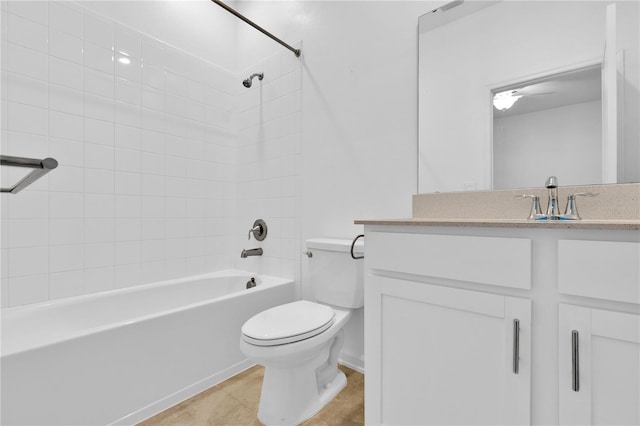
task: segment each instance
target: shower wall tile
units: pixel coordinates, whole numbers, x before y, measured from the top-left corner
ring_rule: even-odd
[[[48,47],[49,55],[75,63],[79,64],[83,64],[83,44],[82,39],[54,29],[49,29],[49,38]]]
[[[83,122],[84,130],[84,141],[91,143],[114,146],[114,126],[110,123],[85,117]]]
[[[96,70],[85,65],[84,72],[84,82],[85,80],[84,88],[85,92],[95,95],[113,98],[114,96],[114,76],[111,74]]]
[[[85,10],[84,13],[84,31],[83,35],[85,40],[92,43],[107,49],[112,49],[114,42],[115,23],[107,18],[98,15]]]
[[[47,136],[48,131],[47,108],[36,107],[16,102],[7,102],[7,115],[6,130],[24,133],[30,133]]]
[[[83,38],[83,12],[81,8],[75,6],[69,2],[58,2],[51,1],[49,4],[49,16],[48,21],[50,28],[67,33],[78,38]]]
[[[49,136],[54,138],[75,140],[78,141],[83,141],[84,129],[84,124],[83,119],[81,116],[50,110],[49,113]]]
[[[102,268],[88,268],[84,270],[84,292],[87,294],[113,290],[116,286],[116,268],[112,267],[104,267]],[[138,281],[131,281],[131,285],[135,285]]]
[[[80,167],[69,166],[64,168],[59,169],[60,173],[48,176],[49,191],[62,192],[77,192],[82,193],[84,188],[83,180],[85,176],[84,169]]]
[[[51,273],[49,276],[49,281],[48,285],[49,289],[49,299],[55,299],[68,297],[84,293],[84,270],[76,270],[74,271],[68,271],[56,273]]]
[[[114,68],[113,59],[112,61],[113,56],[111,48],[107,48],[85,41],[84,44],[84,66],[103,72],[113,74]]]
[[[8,71],[45,81],[47,80],[48,68],[48,57],[46,54],[25,48],[11,43],[7,43],[7,56],[6,61]]]
[[[84,198],[82,193],[50,192],[48,195],[48,211],[43,209],[43,214],[46,216],[48,212],[49,219],[71,219],[84,218]],[[17,202],[12,199],[10,205],[12,206]],[[26,189],[19,194],[25,193],[30,189]]]
[[[254,79],[251,89],[239,93],[236,112],[238,134],[237,143],[237,202],[238,220],[236,224],[236,234],[244,235],[257,217],[267,221],[269,229],[268,238],[261,242],[236,240],[239,249],[260,246],[265,252],[260,258],[236,259],[236,267],[240,269],[255,270],[263,273],[299,279],[300,249],[300,173],[296,165],[300,160],[302,142],[301,123],[301,84],[301,63],[287,52],[270,57],[246,70],[238,77],[238,81],[255,72],[265,72],[263,81]],[[223,158],[226,154],[223,150],[211,154]],[[217,107],[212,107],[210,111],[214,115]]]
[[[9,277],[7,280],[7,300],[9,307],[22,304],[27,304],[43,302],[49,300],[49,274],[33,274],[35,275]]]
[[[16,155],[30,157],[36,157],[46,150],[48,142],[46,137],[32,134],[28,134],[19,132],[7,131],[4,140],[6,144],[6,148],[12,152],[16,153]]]
[[[45,53],[47,53],[47,43],[48,31],[47,26],[25,19],[17,15],[12,14],[8,14],[7,25],[7,40],[12,43],[38,51]]]
[[[256,114],[259,110],[259,93],[254,90],[242,92],[235,88],[241,80],[233,73],[170,46],[172,40],[161,41],[70,2],[2,1],[2,101],[2,154],[44,158],[50,156],[57,159],[60,167],[17,195],[2,195],[2,292],[0,304],[3,308],[103,291],[232,267],[239,251],[233,244],[237,235],[246,236],[244,217],[241,232],[236,233],[238,180],[237,148],[238,130],[237,110],[238,93],[249,94]],[[291,229],[278,236],[282,193],[278,179],[265,187],[272,200],[267,200],[269,218],[273,218],[275,228],[269,271],[281,270],[290,256],[283,252],[281,238],[291,238]],[[266,79],[272,83],[268,102],[279,102],[285,83]],[[268,71],[273,78],[285,68],[278,58],[271,58]],[[269,159],[284,157],[281,141],[276,150],[269,149]],[[269,106],[269,122],[282,116]],[[256,138],[250,142],[259,153],[262,139]],[[266,124],[254,115],[252,123],[256,128]],[[279,176],[274,166],[265,166],[271,176]],[[16,178],[15,171],[3,173],[3,178]],[[251,155],[252,162],[263,161],[261,156]],[[258,212],[246,209],[252,221]],[[294,103],[286,113],[297,111]],[[258,180],[261,174],[246,174]]]
[[[114,45],[115,51],[129,57],[141,58],[141,35],[140,33],[122,25],[116,24],[115,33],[115,43]]]
[[[19,1],[10,1],[6,2],[7,6],[7,10],[11,13],[44,25],[48,25],[49,2],[45,1],[33,1],[27,2],[17,0]]]
[[[84,252],[82,244],[78,244],[74,245],[54,246],[49,246],[49,272],[52,273],[64,271],[68,271],[79,270],[83,268],[83,260]]]
[[[114,241],[115,231],[115,222],[113,218],[85,218],[84,223],[84,243],[91,243],[110,242]]]
[[[135,242],[143,239],[142,228],[142,220],[138,217],[131,218],[115,218],[115,241],[131,241]],[[155,239],[160,239],[165,237],[162,233],[161,235],[155,236]]]
[[[49,83],[57,84],[76,89],[82,90],[84,86],[83,68],[80,64],[76,64],[65,60],[53,57],[49,57]]]
[[[48,98],[49,108],[53,110],[81,116],[83,112],[83,93],[82,91],[55,84],[49,84],[49,94]]]
[[[84,240],[84,219],[56,219],[50,218],[48,225],[49,239],[48,244],[53,245],[81,244]]]

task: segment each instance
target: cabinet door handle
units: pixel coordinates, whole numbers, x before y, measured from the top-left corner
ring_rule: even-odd
[[[572,390],[578,393],[579,389],[579,334],[577,330],[572,330]]]
[[[513,323],[513,374],[519,374],[519,333],[520,335],[519,320],[514,318]]]

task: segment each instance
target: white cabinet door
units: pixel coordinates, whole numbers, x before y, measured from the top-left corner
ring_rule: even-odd
[[[531,300],[370,275],[365,292],[365,351],[367,355],[367,379],[365,383],[365,424],[421,425],[470,424],[530,424],[530,374]]]
[[[559,310],[559,392],[560,402],[559,419],[561,425],[640,425],[640,315],[561,304]]]

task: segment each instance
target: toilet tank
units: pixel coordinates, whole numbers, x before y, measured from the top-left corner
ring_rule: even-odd
[[[306,241],[306,248],[312,255],[308,258],[309,266],[309,279],[313,294],[318,301],[339,307],[348,308],[361,308],[364,304],[364,259],[354,260],[350,254],[352,240],[324,238],[314,238]],[[364,255],[364,244],[360,238],[354,248],[354,255],[359,256]]]

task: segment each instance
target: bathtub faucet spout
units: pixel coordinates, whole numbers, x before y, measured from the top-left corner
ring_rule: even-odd
[[[241,258],[246,258],[250,256],[262,256],[263,252],[262,248],[256,248],[247,250],[243,249],[241,253]]]

